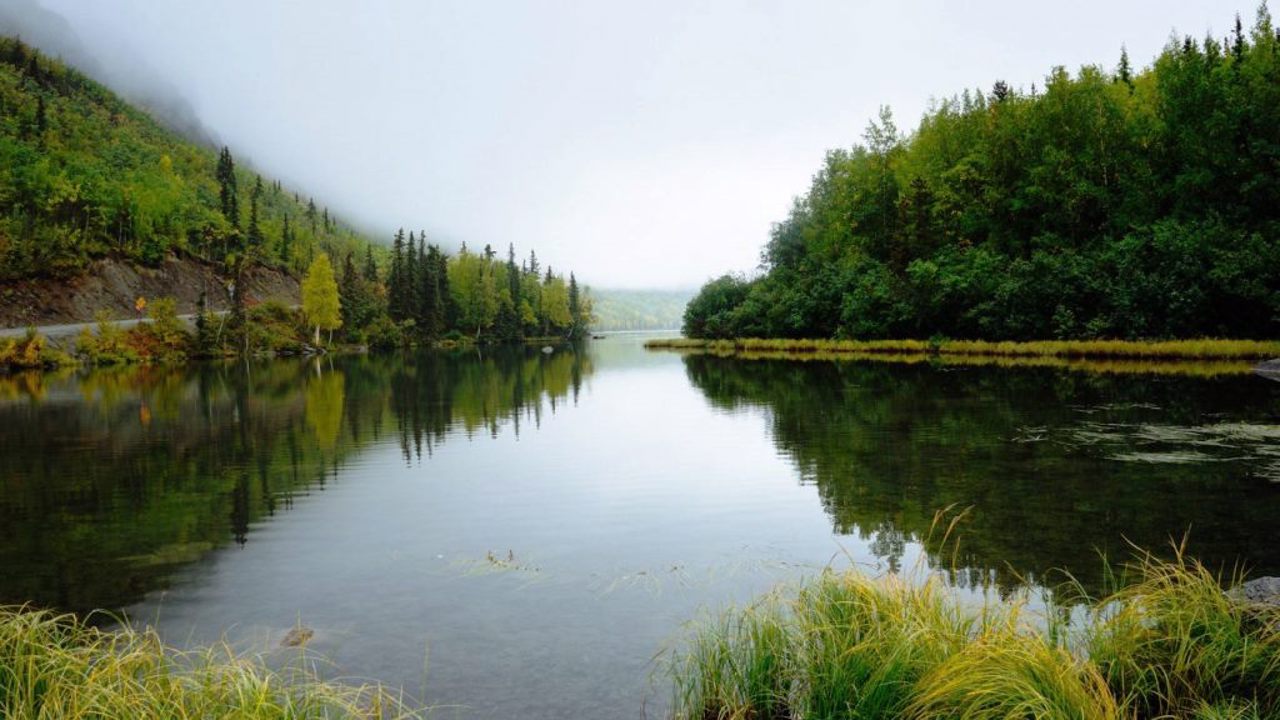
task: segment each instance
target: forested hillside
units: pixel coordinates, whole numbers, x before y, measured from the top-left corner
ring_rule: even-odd
[[[504,263],[488,245],[479,254],[463,248],[451,256],[419,234],[399,232],[390,248],[370,241],[310,198],[238,165],[227,147],[217,151],[194,144],[165,128],[88,77],[15,39],[0,38],[0,280],[8,302],[42,306],[32,312],[51,312],[44,297],[74,292],[58,280],[84,273],[94,259],[105,258],[160,268],[171,282],[180,276],[167,259],[186,258],[222,275],[226,286],[263,284],[253,269],[274,268],[296,278],[324,254],[333,260],[322,264],[338,289],[341,313],[324,324],[350,341],[388,344],[438,340],[452,333],[484,341],[515,341],[527,336],[580,335],[591,317],[591,303],[574,278],[543,267],[534,253],[517,265],[512,247]],[[102,295],[100,309],[114,310],[144,289],[140,286]],[[233,347],[253,349],[235,337],[218,348],[199,346],[199,354],[217,354]],[[211,284],[203,281],[200,289],[178,293],[182,311],[194,310],[191,299]],[[243,306],[245,298],[226,298],[209,296],[209,307]],[[62,306],[85,306],[94,300],[60,298]],[[65,307],[59,320],[87,320],[91,317],[67,317]],[[184,266],[184,276],[201,274]],[[135,276],[113,268],[112,275]],[[244,307],[232,308],[239,319]],[[93,283],[71,283],[78,289]]]
[[[887,108],[853,148],[830,151],[806,195],[797,199],[789,216],[776,224],[765,248],[763,274],[755,280],[729,275],[708,283],[686,310],[684,331],[692,337],[952,337],[998,339],[1201,336],[1274,337],[1280,330],[1280,38],[1264,5],[1250,30],[1237,20],[1228,38],[1173,39],[1149,67],[1138,70],[1123,51],[1115,67],[1054,68],[1042,84],[1022,89],[997,81],[988,92],[968,92],[936,103],[912,133],[901,133]]]
[[[619,330],[669,330],[680,327],[683,310],[694,293],[687,291],[639,290],[603,289],[592,288],[593,307],[595,318],[593,329],[606,331]]]
[[[299,271],[321,247],[337,252],[362,243],[357,233],[309,198],[235,164],[229,153],[221,155],[177,136],[94,81],[17,40],[0,37],[0,279],[72,275],[82,270],[92,258],[110,255],[154,265],[170,252],[186,253],[221,263],[251,249],[256,263]]]

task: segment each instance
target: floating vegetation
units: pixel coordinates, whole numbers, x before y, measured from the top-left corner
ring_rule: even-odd
[[[1250,464],[1253,475],[1276,481],[1280,463],[1270,462],[1270,458],[1280,458],[1280,425],[1239,422],[1184,426],[1143,423],[1118,423],[1088,422],[1066,430],[1059,441],[1068,446],[1101,448],[1110,459],[1126,462],[1180,465],[1216,462],[1238,462]]]
[[[475,575],[497,573],[521,573],[533,575],[542,573],[542,568],[534,564],[518,561],[513,550],[509,549],[504,553],[496,553],[491,550],[486,553],[485,557],[479,560],[465,560],[454,562],[458,566],[463,567],[466,575]]]

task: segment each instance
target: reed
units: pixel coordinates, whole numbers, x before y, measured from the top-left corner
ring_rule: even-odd
[[[280,673],[269,670],[260,660],[239,657],[224,645],[183,653],[164,646],[153,631],[104,631],[88,626],[71,616],[9,607],[0,609],[0,716],[10,720],[73,718],[241,718],[247,720],[286,718],[417,718],[399,699],[377,686],[353,686],[322,682],[308,669]]]
[[[915,584],[896,576],[873,578],[853,572],[826,572],[791,591],[775,591],[747,609],[731,610],[696,627],[669,667],[675,681],[674,717],[690,720],[710,718],[1041,718],[1071,720],[1107,720],[1161,718],[1268,718],[1280,716],[1280,606],[1248,605],[1224,589],[1224,581],[1179,551],[1167,562],[1144,553],[1126,570],[1130,581],[1102,599],[1085,599],[1087,611],[1074,627],[1030,611],[1024,599],[966,608],[931,573]]]

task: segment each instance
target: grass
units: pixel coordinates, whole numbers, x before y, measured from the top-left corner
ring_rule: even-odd
[[[1073,626],[1055,612],[1034,613],[1024,599],[965,607],[932,575],[915,584],[894,576],[873,578],[854,572],[826,572],[791,591],[776,590],[749,607],[731,610],[696,626],[671,660],[675,717],[684,719],[845,718],[1039,718],[1067,720],[1185,718],[1280,718],[1280,606],[1246,605],[1223,590],[1230,584],[1178,551],[1168,562],[1143,553],[1127,570],[1128,581],[1107,597],[1085,600],[1086,611]]]
[[[1210,339],[1212,338],[1159,341],[1089,340],[998,342],[971,340],[847,340],[750,338],[730,340],[705,340],[675,338],[649,340],[644,346],[653,349],[697,350],[724,353],[752,352],[898,354],[924,354],[1005,357],[1101,358],[1118,359],[1230,359],[1245,360],[1280,357],[1280,341]]]
[[[319,681],[313,673],[304,669],[283,673],[271,672],[260,660],[241,658],[223,645],[192,652],[179,652],[164,646],[153,631],[103,631],[86,625],[71,616],[16,608],[0,608],[0,716],[10,720],[73,718],[241,718],[245,720],[327,718],[418,718],[397,698],[377,686],[353,686]]]

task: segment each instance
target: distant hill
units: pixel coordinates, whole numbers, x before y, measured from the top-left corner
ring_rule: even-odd
[[[597,319],[593,326],[593,330],[678,330],[681,326],[684,309],[693,294],[694,290],[635,290],[601,289],[592,287],[591,292],[594,313]]]
[[[321,248],[339,256],[352,249],[363,254],[367,239],[302,193],[250,171],[242,161],[228,174],[216,151],[167,128],[96,81],[15,38],[0,38],[0,280],[76,277],[96,259],[107,257],[156,268],[170,256],[223,265],[239,254],[253,258],[254,264],[296,275]]]

